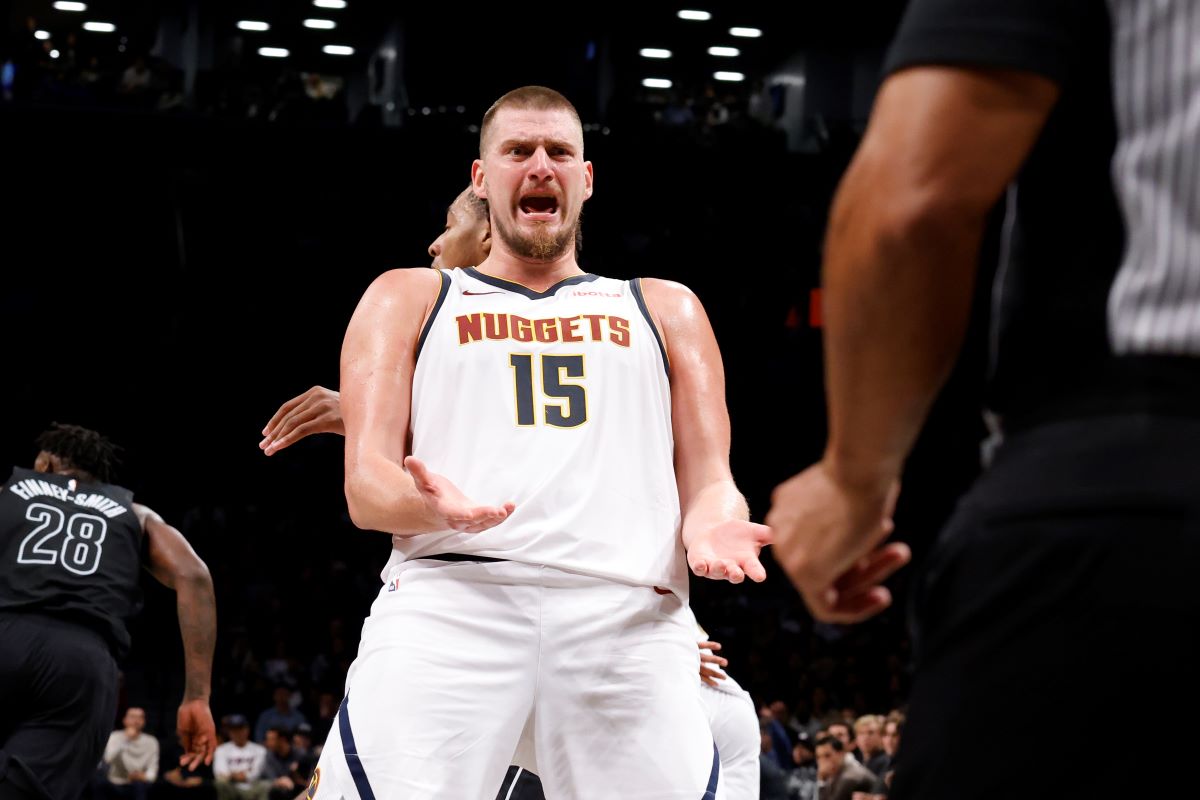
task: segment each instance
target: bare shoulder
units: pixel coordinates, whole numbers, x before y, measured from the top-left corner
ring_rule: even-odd
[[[133,503],[132,508],[139,522],[144,529],[149,521],[162,518],[158,514],[148,507],[139,503]]]
[[[652,278],[642,278],[641,283],[642,291],[648,308],[661,328],[670,329],[693,322],[704,316],[703,306],[694,292],[684,284],[674,281]]]
[[[443,278],[439,270],[427,268],[405,268],[390,270],[381,274],[373,281],[364,294],[363,300],[378,303],[402,303],[435,298],[441,286]]]

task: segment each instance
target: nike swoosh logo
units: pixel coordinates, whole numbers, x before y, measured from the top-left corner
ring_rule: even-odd
[[[465,295],[477,296],[480,295],[501,294],[504,292],[498,291],[476,292],[465,290],[462,293]]]

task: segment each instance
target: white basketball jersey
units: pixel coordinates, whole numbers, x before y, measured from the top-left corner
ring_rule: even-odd
[[[470,500],[483,504],[516,503],[515,512],[499,526],[481,533],[442,532],[394,538],[391,564],[439,553],[477,555],[543,565],[632,584],[667,587],[686,599],[688,574],[680,534],[680,510],[674,470],[671,401],[666,352],[647,310],[638,281],[622,281],[590,275],[573,276],[541,292],[470,269],[443,270],[441,293],[420,337],[412,392],[411,425],[413,454],[458,486]]]

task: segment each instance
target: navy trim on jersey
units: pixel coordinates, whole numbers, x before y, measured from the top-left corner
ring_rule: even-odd
[[[635,300],[641,312],[645,318],[656,339],[663,361],[664,369],[669,377],[670,373],[669,360],[665,346],[658,329],[650,313],[641,288],[641,278],[636,278],[629,282]]]
[[[496,558],[478,555],[473,555],[454,553],[440,553],[430,555],[420,556],[412,560],[436,560],[450,562],[474,562],[495,563],[507,561],[507,559]]]
[[[463,270],[472,277],[483,282],[501,289],[523,295],[530,299],[543,299],[553,296],[557,290],[565,286],[596,280],[599,276],[591,274],[573,276],[560,281],[541,293],[521,284],[482,273],[472,266]]]
[[[416,350],[416,355],[418,358],[437,315],[441,308],[448,294],[451,281],[446,271],[438,270],[441,281],[439,293],[432,310],[423,328],[419,338]]]
[[[713,758],[713,762],[708,785],[706,791],[700,800],[715,800],[719,776],[719,770],[720,766],[719,755],[715,741],[714,740],[713,749],[714,753]]]
[[[338,712],[338,723],[342,747],[348,766],[361,800],[375,800],[375,796],[367,778],[364,768],[358,755],[348,715],[348,693],[344,698]]]

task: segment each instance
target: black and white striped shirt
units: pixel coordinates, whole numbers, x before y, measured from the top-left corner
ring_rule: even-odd
[[[888,58],[887,71],[928,64],[1012,69],[1040,74],[1060,85],[1060,99],[1009,193],[1002,246],[993,291],[993,343],[989,407],[1012,418],[1036,417],[1048,408],[1098,408],[1132,394],[1167,393],[1175,376],[1200,387],[1200,113],[1200,0],[912,0]]]

